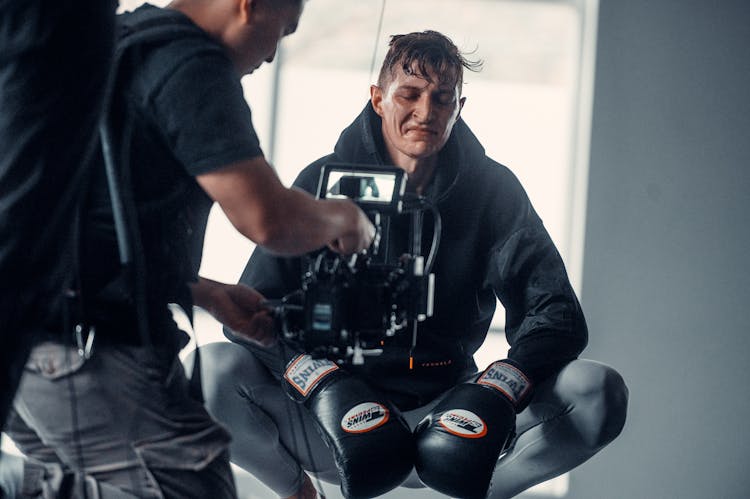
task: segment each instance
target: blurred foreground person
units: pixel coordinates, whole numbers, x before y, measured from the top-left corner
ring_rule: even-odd
[[[62,0],[53,4],[45,2],[0,0],[0,156],[0,424],[4,423],[34,335],[42,326],[60,314],[66,290],[73,286],[74,246],[76,211],[88,179],[90,160],[98,140],[97,125],[114,43],[113,28],[116,2],[105,0]]]
[[[55,2],[0,0],[0,152],[0,307],[0,431],[4,430],[15,393],[32,344],[46,326],[62,315],[67,297],[75,287],[76,237],[78,210],[90,178],[90,160],[98,140],[97,127],[114,45],[114,25],[116,2],[107,0],[63,0]],[[16,497],[18,490],[12,480],[6,483],[5,477],[21,473],[24,462],[17,456],[0,453],[0,497]]]

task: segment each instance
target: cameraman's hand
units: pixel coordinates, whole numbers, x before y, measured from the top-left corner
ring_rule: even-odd
[[[256,343],[262,346],[269,346],[275,342],[274,321],[268,309],[262,305],[265,299],[262,295],[253,289],[243,284],[225,284],[201,277],[197,283],[190,284],[194,303],[207,311],[221,323],[231,330],[239,338]]]
[[[328,202],[340,204],[339,208],[345,218],[345,222],[347,229],[343,234],[327,245],[333,251],[345,255],[349,255],[360,252],[370,247],[377,231],[369,219],[359,207],[349,200],[336,200]]]

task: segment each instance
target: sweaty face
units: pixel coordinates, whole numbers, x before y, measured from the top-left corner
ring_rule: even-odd
[[[382,120],[382,131],[386,146],[394,162],[401,167],[414,160],[423,160],[436,156],[445,144],[460,113],[465,99],[460,97],[458,85],[452,85],[440,82],[434,73],[429,75],[431,82],[417,75],[407,75],[399,68],[385,89],[373,85],[371,92],[371,99],[373,107]]]
[[[279,3],[278,0],[261,0],[255,2],[252,20],[248,26],[248,30],[243,49],[244,57],[243,71],[247,74],[251,73],[265,62],[271,63],[276,53],[278,44],[282,38],[295,32],[303,9],[303,1],[295,6],[296,2],[280,2],[282,5],[272,5],[273,1]]]

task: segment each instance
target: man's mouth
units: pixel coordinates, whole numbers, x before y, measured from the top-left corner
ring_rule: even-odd
[[[415,127],[407,129],[407,133],[413,133],[418,135],[429,136],[436,135],[435,131],[429,128],[421,127]]]

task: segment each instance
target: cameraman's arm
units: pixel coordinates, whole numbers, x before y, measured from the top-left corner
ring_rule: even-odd
[[[218,203],[236,229],[251,240],[277,254],[300,255],[319,248],[327,244],[335,251],[347,254],[358,252],[368,247],[374,235],[374,229],[367,217],[357,206],[348,201],[322,201],[314,199],[310,194],[283,186],[273,170],[263,157],[259,157],[234,163],[223,168],[196,177],[202,188]]]
[[[261,305],[265,298],[252,288],[242,284],[230,285],[199,277],[198,281],[190,284],[194,304],[204,309],[227,328],[235,337],[253,342],[265,346],[271,345],[275,341],[274,323],[269,311]]]

